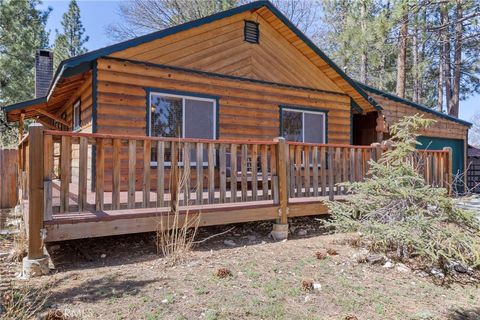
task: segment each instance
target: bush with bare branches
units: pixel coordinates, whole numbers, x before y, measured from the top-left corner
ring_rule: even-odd
[[[200,221],[200,214],[190,214],[188,208],[188,203],[186,203],[186,213],[180,213],[180,190],[184,190],[186,183],[190,177],[190,173],[185,171],[181,174],[175,174],[172,169],[171,179],[176,179],[179,181],[177,190],[170,211],[164,216],[160,218],[157,229],[157,251],[162,253],[165,257],[170,259],[174,263],[182,259],[191,250],[194,245],[194,241]]]

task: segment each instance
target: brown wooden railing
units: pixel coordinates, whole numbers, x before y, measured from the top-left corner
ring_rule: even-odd
[[[39,233],[44,221],[52,220],[55,214],[91,211],[100,212],[107,210],[131,210],[147,208],[173,208],[178,206],[244,203],[248,206],[258,203],[278,206],[280,224],[287,222],[289,203],[298,198],[311,198],[315,202],[326,196],[333,201],[336,195],[344,195],[348,191],[337,183],[349,181],[361,181],[368,173],[370,160],[377,160],[390,146],[376,143],[369,146],[361,146],[288,142],[281,138],[269,141],[207,140],[128,136],[44,130],[43,126],[36,124],[29,126],[29,134],[19,143],[19,168],[23,198],[30,200],[27,220],[30,236],[37,239],[29,244],[29,256],[41,255]],[[452,181],[452,152],[448,148],[438,151],[420,151],[409,161],[434,186],[450,188]]]

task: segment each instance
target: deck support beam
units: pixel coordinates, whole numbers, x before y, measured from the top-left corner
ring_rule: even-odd
[[[286,141],[284,137],[279,137],[274,140],[277,144],[276,153],[278,182],[279,204],[279,210],[278,208],[279,217],[276,224],[273,226],[272,235],[275,240],[282,240],[287,239],[288,235],[288,196],[287,165],[287,150],[288,152]]]
[[[24,258],[22,275],[26,277],[43,275],[48,273],[48,258],[43,252],[43,243],[42,234],[44,214],[44,178],[43,174],[44,168],[44,128],[41,124],[35,123],[29,126],[28,157],[28,162],[30,170],[28,170],[28,199],[29,199],[27,228],[28,238],[28,255]]]

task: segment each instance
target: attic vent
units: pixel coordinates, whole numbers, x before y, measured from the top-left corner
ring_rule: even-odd
[[[259,43],[259,24],[255,22],[251,21],[245,21],[244,32],[244,39],[246,42],[253,43]]]

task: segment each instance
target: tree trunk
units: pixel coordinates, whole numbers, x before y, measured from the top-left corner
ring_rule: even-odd
[[[451,61],[449,32],[448,27],[443,27],[445,28],[440,29],[441,51],[440,59],[443,66],[443,79],[445,87],[445,94],[447,110],[450,110],[452,92],[451,77]],[[441,26],[447,25],[449,21],[447,5],[443,4],[440,10],[441,22]]]
[[[413,98],[412,96],[414,102],[419,103],[419,97],[420,93],[419,88],[420,77],[419,66],[419,45],[420,41],[419,40],[418,17],[418,12],[414,14],[414,30],[412,40],[412,48],[413,70],[412,74],[413,76]]]
[[[444,97],[443,94],[444,74],[443,66],[444,64],[442,59],[440,59],[439,66],[438,88],[438,94],[437,107],[439,112],[443,112],[443,101]],[[442,52],[444,51],[442,50],[441,50]]]
[[[455,35],[455,42],[453,70],[453,87],[451,100],[451,104],[449,107],[449,115],[456,117],[458,117],[459,111],[460,84],[461,77],[462,55],[462,47],[463,27],[463,23],[461,20],[463,16],[462,0],[457,0],[456,12]]]
[[[363,83],[367,84],[368,61],[367,50],[367,46],[365,41],[361,49],[362,50],[361,55],[360,76],[360,81]],[[362,36],[363,37],[365,38],[367,32],[366,21],[367,21],[366,12],[367,8],[366,7],[366,1],[362,1],[361,8],[361,22],[360,20]]]
[[[405,98],[406,70],[407,47],[408,33],[408,6],[406,2],[404,2],[403,7],[403,15],[400,28],[399,43],[399,52],[397,58],[397,73],[396,94],[400,97]]]

